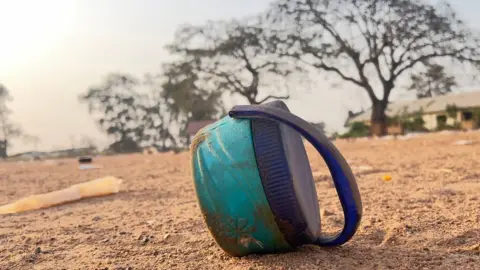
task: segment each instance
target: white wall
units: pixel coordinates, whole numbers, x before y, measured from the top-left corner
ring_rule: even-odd
[[[437,123],[436,116],[438,115],[434,114],[426,114],[422,116],[422,117],[424,121],[425,122],[424,127],[429,130],[433,130],[437,128]]]
[[[425,123],[424,126],[429,130],[433,130],[437,128],[437,118],[436,120],[437,115],[446,115],[446,112],[442,113],[434,114],[426,114],[422,116],[423,119]],[[447,120],[446,124],[449,125],[455,125],[455,119],[457,123],[460,123],[462,120],[462,113],[460,110],[458,113],[457,111],[457,115],[456,119],[447,116]]]

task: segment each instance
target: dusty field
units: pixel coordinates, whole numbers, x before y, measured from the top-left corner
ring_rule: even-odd
[[[418,137],[405,141],[378,140],[336,143],[351,165],[356,175],[364,206],[364,216],[359,230],[352,240],[342,247],[329,249],[312,246],[304,246],[295,252],[279,255],[249,256],[242,258],[232,258],[221,250],[210,235],[199,212],[190,173],[189,153],[152,156],[137,155],[98,158],[95,163],[105,166],[100,170],[79,171],[75,160],[65,160],[55,163],[42,161],[22,163],[0,163],[0,205],[28,195],[46,192],[107,175],[112,175],[125,179],[125,191],[109,197],[97,198],[32,212],[0,216],[0,269],[225,269],[479,269],[480,261],[480,132],[455,135],[438,134]],[[311,152],[311,162],[315,172],[317,189],[324,223],[330,233],[341,222],[340,209],[336,194],[319,155]],[[458,139],[473,139],[476,144],[459,146],[451,144]],[[389,174],[394,178],[389,182],[381,181],[384,174]]]

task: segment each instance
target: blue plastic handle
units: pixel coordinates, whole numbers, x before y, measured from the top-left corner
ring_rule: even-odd
[[[233,118],[261,118],[273,120],[285,124],[298,132],[312,144],[324,159],[330,171],[343,209],[345,222],[342,230],[337,235],[330,237],[318,237],[313,243],[322,246],[336,246],[341,245],[350,240],[356,232],[361,220],[362,214],[362,205],[359,191],[353,174],[345,159],[329,139],[316,128],[301,118],[286,111],[277,108],[271,107],[251,105],[240,105],[232,107],[228,115]]]

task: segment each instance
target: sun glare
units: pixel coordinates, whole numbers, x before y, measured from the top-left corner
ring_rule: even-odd
[[[36,1],[36,0],[27,1],[23,0],[0,0],[0,65],[4,68],[8,66],[14,66],[19,62],[27,61],[36,55],[45,51],[53,47],[60,39],[64,38],[73,19],[74,12],[73,1],[51,0]]]

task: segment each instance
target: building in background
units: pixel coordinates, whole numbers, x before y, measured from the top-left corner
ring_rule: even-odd
[[[409,119],[416,117],[421,117],[425,129],[429,131],[433,131],[448,127],[466,130],[476,129],[480,127],[480,90],[473,92],[468,92],[456,93],[428,98],[405,101],[394,102],[389,104],[387,110],[387,115],[390,119],[402,117]],[[347,119],[347,126],[358,121],[365,124],[370,127],[371,108],[364,112]],[[404,127],[396,122],[388,124],[388,134],[396,134],[404,132]]]
[[[192,121],[187,124],[186,131],[188,138],[188,142],[186,143],[190,144],[194,136],[204,127],[215,122],[215,120],[203,120],[199,121]]]

